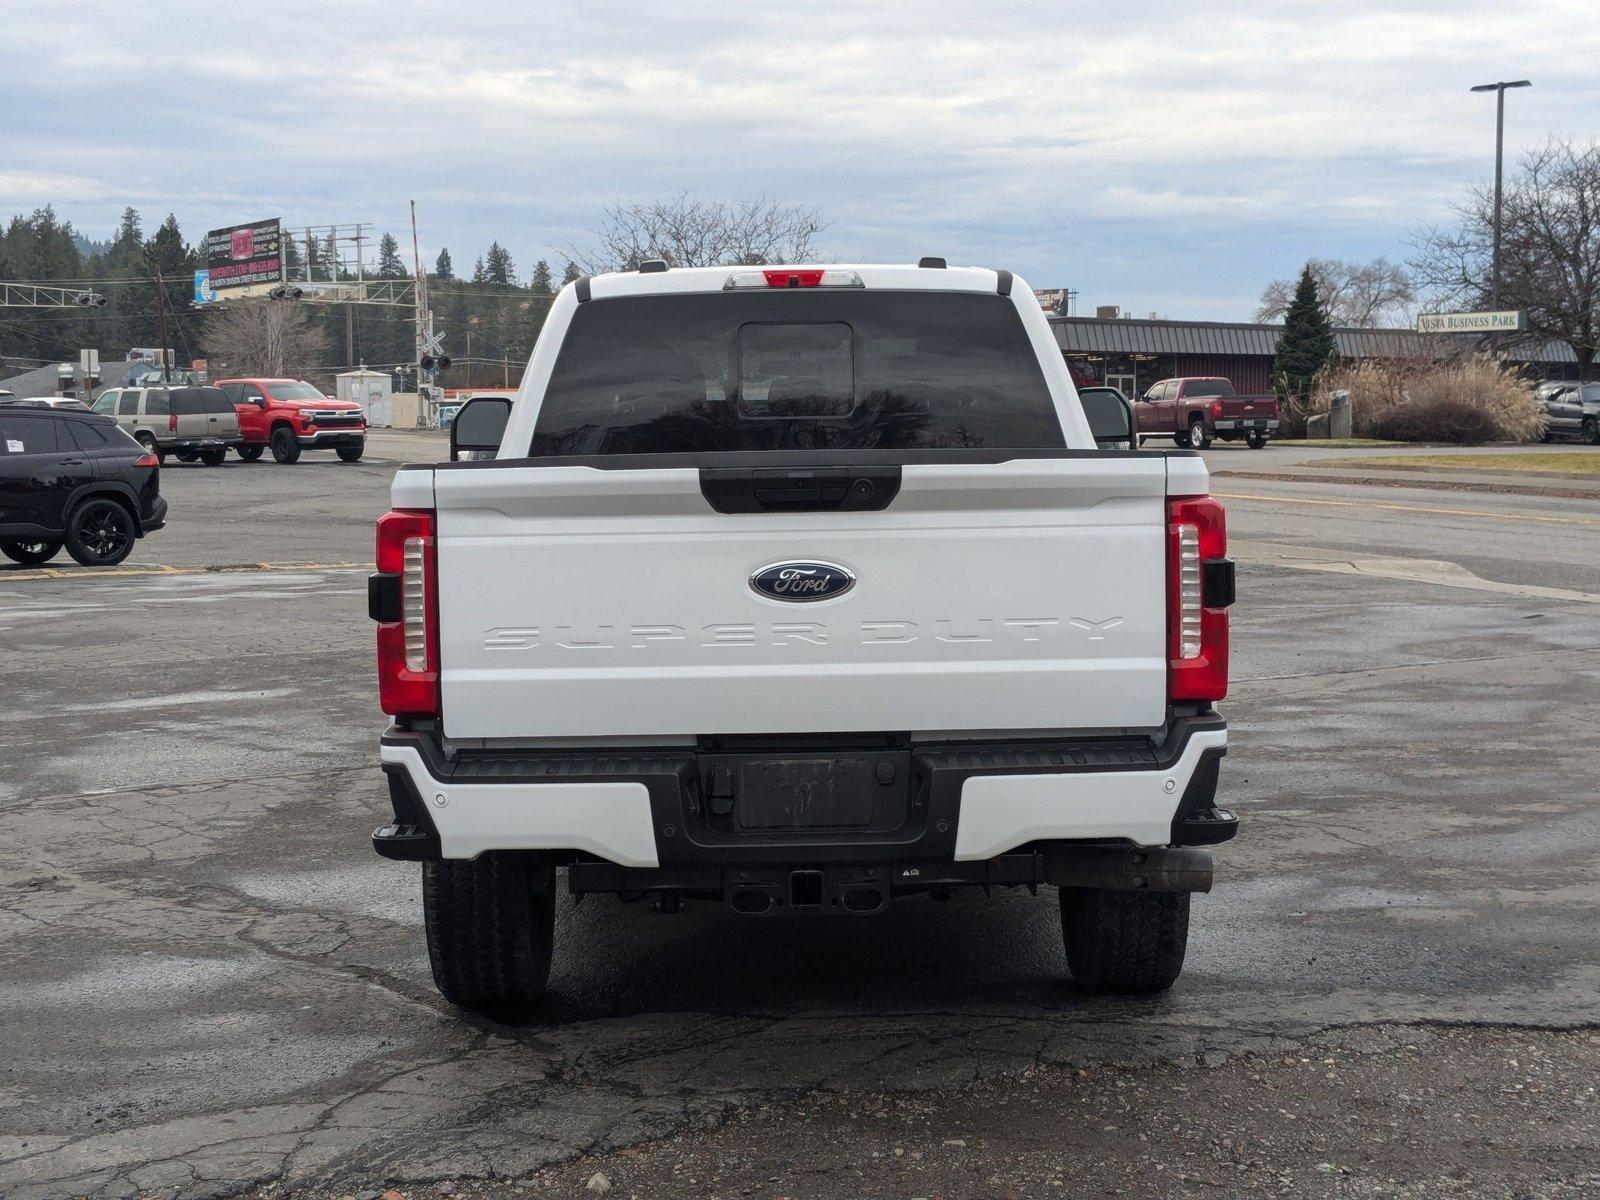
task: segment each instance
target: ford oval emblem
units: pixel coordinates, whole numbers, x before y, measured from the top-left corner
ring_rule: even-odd
[[[758,568],[749,578],[750,587],[759,594],[777,600],[789,602],[811,602],[834,598],[850,590],[857,580],[850,570],[837,564],[814,561],[784,561]]]

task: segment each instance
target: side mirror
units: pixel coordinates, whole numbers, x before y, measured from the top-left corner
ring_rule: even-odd
[[[1098,448],[1136,448],[1134,440],[1135,420],[1132,405],[1116,388],[1103,387],[1083,389],[1079,394],[1084,413]]]
[[[458,461],[461,452],[496,452],[500,447],[510,415],[512,406],[510,399],[503,397],[478,397],[467,401],[457,412],[450,426],[450,461]]]

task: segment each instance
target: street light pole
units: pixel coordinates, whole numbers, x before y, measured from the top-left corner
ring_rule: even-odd
[[[1527,80],[1506,81],[1474,86],[1470,90],[1474,92],[1494,91],[1497,95],[1497,106],[1494,190],[1491,308],[1498,310],[1500,302],[1501,270],[1503,136],[1504,118],[1504,94],[1506,89],[1529,87],[1532,83]]]

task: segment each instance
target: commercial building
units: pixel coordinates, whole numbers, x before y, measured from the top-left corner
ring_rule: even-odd
[[[1282,325],[1049,315],[1049,320],[1059,346],[1075,372],[1115,386],[1131,397],[1141,393],[1157,380],[1181,376],[1225,376],[1242,392],[1271,392],[1272,364]],[[1334,330],[1338,353],[1345,359],[1431,358],[1470,350],[1482,340],[1473,336],[1419,334],[1412,330],[1340,328]],[[1570,378],[1576,376],[1576,356],[1566,342],[1523,342],[1506,348],[1508,356],[1542,378]]]

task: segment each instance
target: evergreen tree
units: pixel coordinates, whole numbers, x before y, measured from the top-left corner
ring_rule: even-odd
[[[386,233],[380,239],[378,269],[378,277],[389,279],[404,278],[408,274],[399,254],[398,244],[392,234]]]
[[[108,265],[112,270],[135,266],[142,255],[143,237],[141,216],[135,208],[128,206],[124,210],[118,230],[111,247]]]
[[[581,269],[573,262],[569,260],[565,266],[562,280],[563,284],[571,283],[581,277],[582,273]]]
[[[1274,378],[1288,400],[1302,408],[1307,407],[1313,377],[1336,358],[1336,345],[1331,325],[1318,293],[1317,283],[1308,264],[1302,272],[1285,318],[1284,328],[1277,345],[1273,369]]]
[[[540,259],[534,266],[530,281],[530,290],[537,295],[549,295],[554,291],[553,280],[550,266],[546,260]]]
[[[501,285],[512,285],[515,281],[514,264],[508,251],[495,240],[487,252],[486,269],[488,282]]]
[[[481,284],[487,282],[487,277],[484,259],[480,254],[476,261],[471,281],[476,284]]]
[[[452,259],[448,248],[442,248],[436,260],[435,275],[438,279],[446,281],[453,281],[454,279]]]

